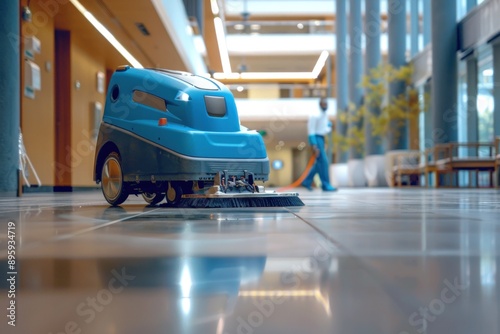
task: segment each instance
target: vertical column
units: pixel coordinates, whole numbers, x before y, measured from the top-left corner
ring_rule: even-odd
[[[467,95],[467,117],[466,121],[467,127],[467,142],[476,142],[479,140],[478,131],[478,112],[477,107],[478,85],[478,63],[476,55],[473,51],[465,58],[466,64]]]
[[[381,62],[380,27],[380,1],[365,1],[365,26],[364,24],[366,40],[365,63],[365,75],[369,75],[370,71],[378,66]],[[372,127],[369,121],[364,121],[365,147],[365,155],[384,154],[383,149],[382,142],[380,137],[373,137],[372,132]],[[367,111],[372,115],[377,116],[380,114],[380,110],[373,106],[367,105]],[[370,92],[366,90],[366,94],[370,94]]]
[[[435,143],[444,143],[457,141],[458,136],[457,125],[457,59],[456,2],[455,0],[432,0],[431,6],[432,14],[432,67],[433,79],[432,90],[433,138]]]
[[[428,45],[431,41],[431,10],[430,1],[432,0],[422,0],[423,2],[423,41],[424,47]]]
[[[424,139],[425,141],[424,148],[428,148],[433,146],[432,131],[432,121],[431,92],[432,78],[424,84],[424,104],[426,109],[427,109],[424,115]],[[422,26],[423,42],[424,47],[428,46],[431,42],[431,11],[430,0],[422,0],[422,14],[423,22]]]
[[[410,20],[411,28],[410,26],[411,42],[411,48],[410,46],[411,57],[415,56],[418,53],[419,49],[419,0],[410,0]]]
[[[389,64],[396,68],[406,65],[406,59],[405,55],[406,49],[406,0],[389,0],[388,5],[388,54]],[[408,124],[401,126],[392,125],[392,131],[388,135],[388,149],[391,150],[408,148]],[[395,81],[389,84],[389,99],[391,100],[396,97],[405,93],[405,83],[402,81]]]
[[[493,90],[494,106],[494,136],[500,136],[500,38],[496,38],[492,43],[493,53],[493,69],[494,71],[493,76],[494,86]]]
[[[420,27],[420,22],[419,7],[421,0],[408,0],[410,21],[410,59],[412,59],[419,53]],[[408,125],[408,149],[419,149],[420,142],[419,141],[419,118],[415,119],[409,119],[407,123]]]
[[[361,106],[363,97],[362,89],[359,86],[362,79],[362,56],[363,52],[362,45],[362,25],[361,4],[361,0],[350,0],[349,4],[349,14],[350,18],[349,23],[350,54],[349,71],[349,100],[354,109],[350,111],[351,114],[349,118],[349,129],[360,127],[360,121],[352,121],[351,117],[357,110]],[[360,152],[359,147],[352,147],[350,148],[349,157],[351,159],[360,159],[362,156],[362,152]]]
[[[432,146],[432,123],[431,100],[431,92],[432,78],[424,84],[424,105],[427,109],[424,115],[424,148],[428,148]],[[431,0],[422,0],[422,36],[424,44],[424,48],[431,43]]]
[[[11,196],[15,196],[18,188],[19,148],[20,106],[20,86],[19,82],[20,78],[20,43],[19,19],[20,15],[19,10],[19,0],[10,0],[8,1],[0,1],[0,102],[2,117],[0,124],[0,194]]]
[[[424,147],[425,149],[433,147],[433,137],[432,135],[433,125],[431,107],[432,103],[431,100],[431,93],[432,79],[429,79],[424,85],[424,104],[427,109],[424,115],[424,141],[425,139]]]
[[[347,128],[344,123],[340,121],[341,116],[347,112],[348,104],[348,79],[347,68],[348,64],[346,34],[347,36],[347,24],[346,1],[336,1],[336,71],[336,82],[337,112],[336,131],[338,135],[345,137],[347,133]],[[343,152],[339,145],[336,148],[336,163],[343,163],[347,162],[348,158],[347,152]]]

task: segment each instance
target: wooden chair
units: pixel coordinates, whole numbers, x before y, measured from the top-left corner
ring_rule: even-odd
[[[399,153],[395,157],[395,162],[392,173],[393,177],[393,185],[397,187],[408,186],[420,186],[420,180],[422,172],[421,168],[420,163],[421,152],[417,151],[407,151]]]
[[[429,187],[431,184],[435,187],[440,187],[445,185],[441,183],[443,175],[447,176],[448,172],[449,172],[446,165],[442,162],[449,156],[450,148],[450,144],[437,144],[435,147],[429,148],[424,151],[421,167],[422,174],[424,175],[425,183],[426,187]]]
[[[469,171],[469,186],[473,185],[472,172],[475,171],[475,184],[479,188],[479,172],[489,172],[489,187],[493,186],[493,178],[495,171],[495,143],[483,143],[475,142],[473,143],[449,143],[436,145],[433,149],[433,162],[435,165],[433,169],[436,177],[436,187],[445,186],[451,187],[455,186],[460,187],[458,175],[458,171]]]

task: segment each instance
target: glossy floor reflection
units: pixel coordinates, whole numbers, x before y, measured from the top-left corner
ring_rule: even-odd
[[[122,208],[109,208],[99,192],[63,194],[29,194],[19,199],[0,198],[1,255],[2,271],[7,272],[7,227],[9,221],[16,223],[17,253],[16,328],[7,325],[9,283],[4,278],[0,282],[0,299],[3,312],[0,332],[31,334],[90,333],[95,334],[204,333],[225,334],[273,333],[405,334],[410,333],[500,333],[500,327],[500,203],[500,190],[367,189],[342,189],[336,193],[300,192],[305,207],[246,209],[176,209],[145,206],[141,198],[131,198]]]

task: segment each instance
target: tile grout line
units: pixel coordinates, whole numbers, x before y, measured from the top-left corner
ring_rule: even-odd
[[[406,303],[404,298],[400,298],[402,291],[395,291],[396,289],[390,285],[390,283],[385,281],[385,279],[381,277],[379,273],[374,269],[360,257],[350,251],[344,246],[340,243],[335,240],[331,237],[324,231],[292,211],[287,208],[284,208],[288,211],[294,215],[317,232],[324,238],[329,242],[340,250],[346,255],[354,259],[358,264],[358,266],[374,279],[374,280],[396,305],[400,307],[401,310],[407,309],[406,305],[409,301],[412,305],[408,310],[413,310],[414,308],[419,306],[421,304],[414,298],[407,298]]]
[[[96,226],[91,227],[80,230],[76,232],[54,237],[48,240],[51,241],[57,241],[69,239],[77,236],[82,234],[94,231],[103,227],[105,227],[121,222],[134,218],[159,210],[159,208],[145,212],[143,212],[130,216],[126,217],[112,221]]]
[[[337,242],[332,238],[325,232],[313,224],[307,221],[307,220],[300,216],[296,213],[287,208],[283,208],[287,211],[308,225],[315,231],[320,234],[323,238],[331,243],[336,247],[344,252],[348,255],[354,256],[355,255],[351,255],[349,251],[342,245]]]
[[[37,207],[36,209],[43,210],[54,208],[54,209],[63,207],[68,206],[74,206],[73,203],[64,203],[59,205],[51,204],[45,204],[47,205]],[[9,211],[0,211],[0,214],[21,213],[22,213],[33,208],[27,206],[25,207],[18,207],[18,209],[9,209]],[[102,205],[103,203],[102,201],[99,201],[95,202],[86,202],[86,203],[81,205],[81,206]]]
[[[155,211],[159,210],[159,208],[145,212],[143,212],[112,221],[96,226],[91,227],[80,230],[76,232],[52,237],[48,239],[37,241],[28,245],[22,247],[24,251],[24,249],[32,249],[39,246],[43,244],[48,244],[52,242],[56,242],[58,241],[70,239],[80,235],[86,233],[105,227],[121,222],[141,216]]]

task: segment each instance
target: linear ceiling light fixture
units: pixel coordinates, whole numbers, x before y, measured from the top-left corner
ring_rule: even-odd
[[[222,66],[223,71],[225,74],[229,74],[232,72],[228,52],[226,42],[225,33],[221,17],[215,17],[214,22],[216,33],[217,40]]]
[[[69,0],[84,16],[106,39],[133,67],[138,68],[143,68],[142,64],[130,54],[126,48],[120,43],[118,41],[110,31],[103,25],[77,0]]]
[[[218,0],[210,0],[210,6],[212,9],[212,13],[215,16],[214,21],[215,31],[215,35],[217,38],[217,44],[219,47],[219,53],[220,59],[222,66],[222,72],[227,75],[231,74],[231,63],[229,60],[229,52],[227,51],[226,38],[226,33],[224,29],[224,25],[220,16],[221,14],[219,7]]]
[[[237,79],[246,80],[291,80],[295,79],[300,80],[313,80],[317,79],[323,68],[329,55],[328,51],[324,50],[321,54],[316,63],[312,72],[253,72],[231,73],[233,72],[225,73],[227,72],[222,73],[218,72],[213,75],[215,79],[220,80],[233,80]]]
[[[328,51],[324,50],[321,54],[312,72],[312,75],[316,78],[318,77],[322,70],[325,65],[326,61],[327,60],[329,55]]]
[[[223,71],[225,75],[230,75],[232,71],[229,58],[226,41],[226,36],[223,22],[220,16],[221,15],[220,10],[218,4],[218,0],[211,0],[211,8],[212,12],[215,17],[214,20],[214,24],[219,52],[220,57]]]
[[[213,75],[214,79],[221,80],[284,80],[290,80],[294,79],[307,80],[311,80],[316,79],[311,72],[245,72],[239,73],[235,72],[229,73],[222,73],[218,72]]]
[[[211,8],[213,15],[218,16],[219,14],[219,9],[218,5],[217,0],[211,0]]]

